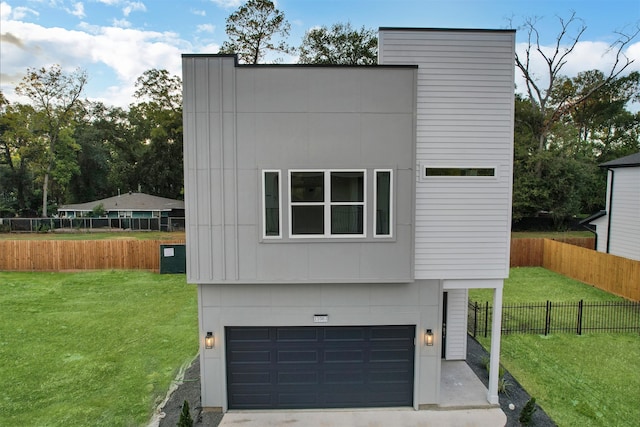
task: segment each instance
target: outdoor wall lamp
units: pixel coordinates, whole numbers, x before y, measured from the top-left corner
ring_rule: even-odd
[[[211,332],[207,332],[205,339],[205,348],[207,349],[211,349],[213,348],[215,343],[215,339],[213,333]]]
[[[433,346],[434,342],[434,335],[432,329],[426,329],[425,336],[425,346]]]

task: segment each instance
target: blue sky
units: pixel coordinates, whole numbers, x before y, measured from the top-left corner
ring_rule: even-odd
[[[163,68],[180,76],[180,54],[185,53],[215,53],[226,38],[224,21],[243,1],[235,0],[0,0],[0,88],[11,101],[20,101],[12,90],[27,69],[60,64],[66,71],[81,67],[88,72],[89,82],[85,94],[89,99],[102,101],[110,105],[126,106],[132,103],[135,79],[150,68]],[[616,31],[629,31],[640,24],[640,0],[277,0],[276,4],[291,24],[290,45],[299,45],[306,30],[314,27],[349,21],[353,26],[370,28],[387,27],[503,28],[517,27],[526,18],[537,17],[543,44],[551,45],[558,32],[558,16],[567,19],[574,11],[587,27],[580,45],[565,68],[567,75],[594,68],[605,68],[612,58],[605,53],[609,44],[616,40]],[[629,57],[638,59],[628,70],[640,70],[640,40],[636,40],[626,52]],[[525,32],[518,32],[516,41],[525,42]],[[295,62],[295,58],[286,57],[283,62]]]

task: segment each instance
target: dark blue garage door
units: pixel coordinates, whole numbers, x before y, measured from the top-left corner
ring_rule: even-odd
[[[310,408],[384,407],[413,405],[414,350],[415,325],[405,326],[308,327],[226,327],[227,388],[229,409]]]

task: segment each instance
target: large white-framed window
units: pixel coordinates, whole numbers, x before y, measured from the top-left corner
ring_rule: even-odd
[[[393,213],[393,171],[390,169],[374,169],[374,214],[373,223],[374,231],[374,237],[381,238],[387,238],[392,237]]]
[[[262,214],[263,228],[263,238],[268,239],[276,239],[282,237],[281,193],[281,175],[280,170],[274,170],[268,169],[262,171],[262,195],[263,205]]]
[[[320,237],[329,238],[366,237],[366,171],[362,169],[317,169],[313,170],[289,170],[289,235],[293,238],[316,238]]]

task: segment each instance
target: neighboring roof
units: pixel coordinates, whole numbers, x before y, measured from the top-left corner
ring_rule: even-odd
[[[173,209],[184,209],[184,201],[160,197],[142,193],[126,193],[121,195],[108,198],[85,203],[64,205],[59,207],[57,211],[90,211],[100,204],[104,206],[105,211],[169,211]]]
[[[589,224],[593,221],[606,215],[608,213],[604,210],[600,210],[600,211],[580,221],[579,220],[579,225],[582,225]]]
[[[617,159],[607,162],[603,163],[598,166],[602,167],[610,168],[623,167],[627,167],[640,166],[640,152],[634,154]]]

